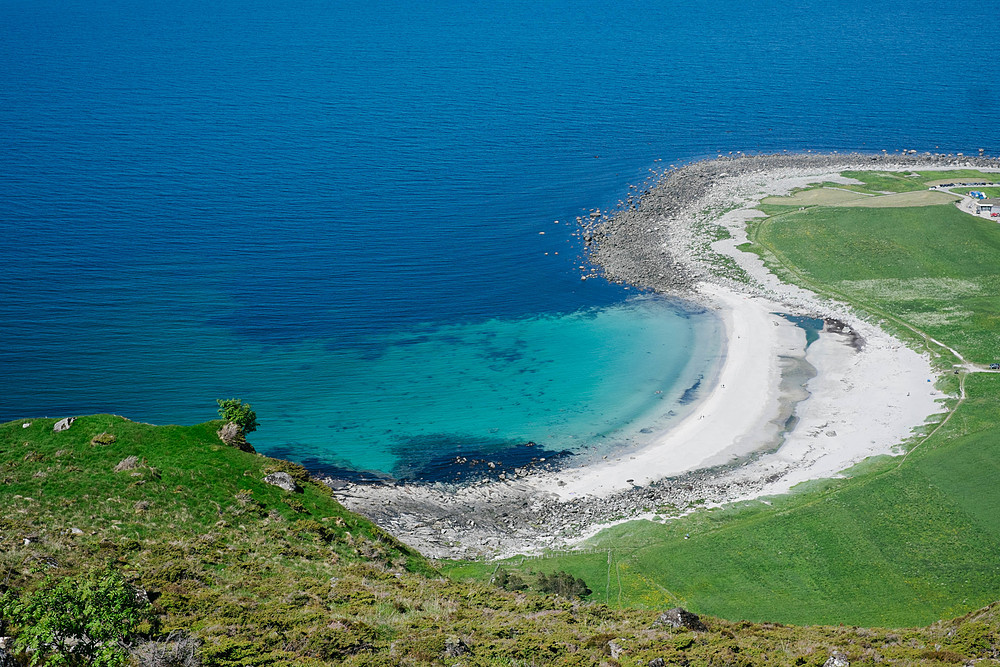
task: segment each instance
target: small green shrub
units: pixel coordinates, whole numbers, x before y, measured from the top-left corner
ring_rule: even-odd
[[[258,426],[256,413],[249,403],[243,403],[242,399],[234,398],[230,399],[218,399],[219,413],[224,420],[232,423],[239,427],[241,432],[245,435],[256,430]]]
[[[502,568],[497,571],[493,583],[504,590],[511,591],[518,591],[527,589],[528,585],[518,573],[509,573]]]
[[[31,665],[93,665],[97,667],[116,667],[129,661],[127,642],[144,628],[148,630],[155,619],[148,601],[115,570],[110,569],[84,576],[46,579],[38,589],[19,597],[8,592],[2,600],[2,614],[16,629],[15,650],[33,654]]]
[[[538,590],[544,593],[551,593],[568,599],[577,598],[582,598],[590,595],[592,591],[581,578],[575,577],[568,573],[561,571],[548,576],[543,573],[539,575],[537,584]]]
[[[332,660],[348,655],[373,650],[377,635],[376,631],[365,623],[342,619],[333,623],[328,627],[311,634],[306,647],[306,654],[315,657],[326,660]]]

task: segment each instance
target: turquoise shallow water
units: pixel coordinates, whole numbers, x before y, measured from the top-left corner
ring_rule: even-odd
[[[533,443],[534,449],[523,454],[537,458],[568,450],[580,455],[599,455],[616,448],[640,444],[680,413],[708,384],[722,352],[722,325],[713,313],[652,297],[639,297],[615,306],[566,314],[425,327],[383,340],[379,353],[325,351],[309,344],[284,354],[275,362],[295,368],[294,381],[303,399],[262,389],[264,409],[274,429],[288,439],[287,450],[316,468],[334,466],[388,471],[397,476],[434,479],[445,475],[456,457],[502,459],[505,451]],[[271,450],[283,446],[262,435],[257,440]],[[268,378],[278,374],[278,368],[265,369]]]

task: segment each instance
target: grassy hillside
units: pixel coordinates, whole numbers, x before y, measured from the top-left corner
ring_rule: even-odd
[[[195,661],[207,665],[617,665],[636,667],[662,658],[664,664],[719,665],[822,665],[836,653],[858,664],[939,665],[995,657],[1000,643],[1000,611],[993,607],[925,629],[885,630],[838,626],[804,628],[703,618],[705,629],[670,628],[656,623],[661,610],[614,610],[603,604],[525,592],[508,592],[486,583],[458,583],[442,578],[422,559],[369,523],[343,510],[321,487],[306,480],[299,467],[225,446],[214,436],[219,422],[189,427],[144,425],[107,415],[79,418],[67,432],[53,433],[53,419],[32,419],[0,425],[0,478],[4,485],[4,514],[0,521],[0,565],[5,575],[0,587],[9,599],[61,581],[82,582],[81,574],[111,565],[152,599],[158,627],[146,626],[131,639],[137,644],[182,629],[200,644]],[[271,470],[285,470],[300,478],[301,493],[290,493],[260,481]],[[139,466],[115,471],[128,456],[137,456]],[[0,621],[7,634],[25,631]]]
[[[747,249],[758,253],[785,279],[857,306],[920,348],[930,349],[949,372],[942,384],[957,392],[963,383],[968,398],[953,404],[954,414],[903,460],[887,457],[861,465],[850,479],[815,482],[768,505],[759,503],[698,514],[666,523],[633,522],[605,531],[589,542],[582,553],[556,554],[540,559],[507,563],[513,571],[563,569],[592,582],[593,599],[615,606],[655,607],[675,603],[718,616],[799,623],[918,624],[966,612],[991,601],[1000,589],[1000,478],[1000,374],[949,374],[955,355],[924,337],[928,334],[981,366],[1000,359],[1000,225],[965,214],[948,204],[905,208],[843,208],[823,196],[810,196],[788,204],[762,207],[770,216],[755,223]],[[942,174],[929,172],[919,176],[849,173],[874,191],[914,192]],[[474,563],[453,566],[456,576],[484,576]],[[806,200],[824,202],[799,209]]]

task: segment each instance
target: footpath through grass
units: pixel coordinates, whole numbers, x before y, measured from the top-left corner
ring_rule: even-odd
[[[580,552],[507,562],[505,568],[527,571],[566,570],[586,580],[594,591],[592,598],[616,606],[657,606],[675,603],[731,619],[771,620],[795,623],[837,623],[899,626],[925,623],[974,609],[1000,596],[1000,398],[1000,374],[969,374],[965,383],[967,398],[944,425],[904,459],[887,457],[860,465],[849,479],[817,481],[790,495],[729,509],[703,512],[667,523],[631,522],[600,533]],[[948,366],[956,359],[940,347],[925,341],[922,331],[981,366],[1000,359],[1000,225],[965,214],[950,205],[895,208],[800,207],[767,205],[770,217],[754,223],[751,245],[782,278],[855,305],[918,346],[926,345]],[[925,188],[928,180],[951,176],[930,172],[917,176],[848,173],[873,190],[904,192]],[[477,574],[476,566],[465,566],[463,574]]]

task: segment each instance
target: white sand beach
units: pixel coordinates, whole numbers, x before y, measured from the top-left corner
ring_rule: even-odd
[[[927,359],[876,328],[856,321],[851,324],[864,339],[862,350],[855,349],[850,335],[825,331],[807,349],[804,331],[774,312],[788,312],[782,304],[710,284],[702,288],[726,323],[727,353],[716,385],[689,416],[642,449],[609,460],[562,471],[557,475],[539,475],[526,481],[543,493],[551,493],[564,500],[576,497],[608,495],[701,468],[722,465],[781,440],[778,450],[755,459],[730,475],[780,477],[752,496],[782,493],[801,481],[830,477],[870,456],[889,454],[928,418],[941,410],[939,401],[945,397],[927,380],[936,378]],[[808,397],[794,406],[795,426],[783,435],[780,414],[782,360],[801,356],[816,369],[816,375],[806,383]]]
[[[773,422],[779,415],[780,356],[804,356],[805,336],[802,330],[774,313],[780,304],[735,293],[716,285],[706,285],[704,289],[725,325],[726,339],[725,357],[713,388],[682,421],[659,435],[646,447],[609,460],[561,471],[557,480],[547,474],[528,481],[564,499],[589,495],[603,495],[695,469],[725,463],[733,456],[746,454],[759,448],[760,443],[776,438],[780,427]]]

